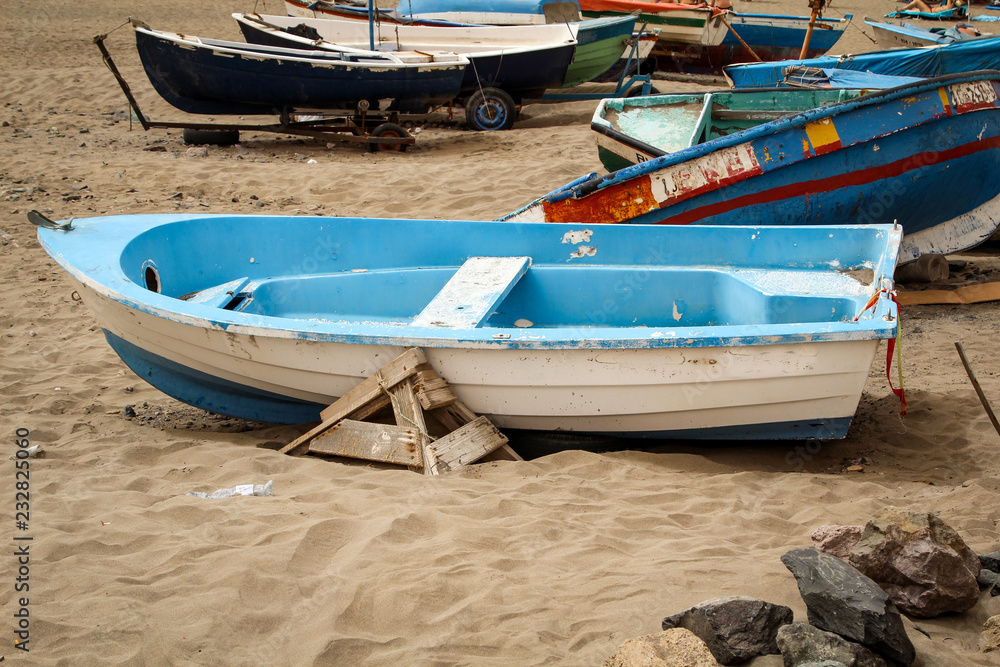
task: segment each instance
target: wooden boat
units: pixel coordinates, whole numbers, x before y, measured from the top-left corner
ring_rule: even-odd
[[[77,219],[38,230],[42,247],[64,268],[116,352],[139,376],[176,399],[211,411],[263,421],[295,423],[317,420],[320,410],[410,347],[418,347],[467,407],[503,428],[658,437],[741,438],[836,438],[845,435],[866,382],[878,341],[897,335],[897,310],[889,295],[901,231],[886,225],[779,228],[579,225],[275,216],[174,214]]]
[[[824,54],[835,44],[850,23],[852,16],[848,15],[842,19],[815,19],[821,29],[808,32],[812,17],[738,12],[731,10],[725,12],[706,6],[698,7],[673,3],[653,3],[634,0],[581,0],[584,16],[600,16],[615,15],[632,10],[641,12],[640,20],[661,29],[660,40],[654,52],[658,69],[668,72],[718,74],[724,65],[755,60],[771,61],[801,56],[803,44],[808,42],[806,56],[812,57]]]
[[[502,220],[568,222],[576,224],[619,223],[790,225],[900,222],[905,232],[900,262],[912,261],[922,254],[957,252],[986,240],[1000,224],[1000,181],[982,176],[1000,171],[1000,72],[988,71],[941,77],[890,89],[780,119],[670,153],[603,176],[590,174],[543,196]]]
[[[736,64],[724,67],[723,73],[734,88],[758,88],[784,85],[786,72],[793,69],[808,68],[850,70],[872,74],[923,77],[934,77],[983,70],[1000,69],[1000,37],[988,37],[979,39],[961,40],[953,43],[908,49],[893,49],[864,53],[771,62]]]
[[[137,48],[146,74],[154,88],[166,101],[185,112],[197,114],[256,114],[281,112],[290,109],[351,109],[363,100],[382,110],[421,113],[457,97],[469,60],[455,53],[385,53],[342,49],[326,52],[245,44],[158,31],[138,24],[135,28]]]
[[[656,95],[627,98],[609,98],[600,101],[592,119],[591,128],[596,134],[599,160],[610,172],[695,146],[778,119],[862,96],[870,91],[862,89],[817,89],[778,89],[719,91],[709,93]]]
[[[945,28],[934,28],[926,29],[907,21],[896,23],[881,21],[874,21],[866,17],[864,23],[872,29],[878,43],[883,49],[900,48],[916,48],[938,44],[949,44],[956,41],[981,37],[983,34],[969,24],[958,24]]]
[[[479,27],[449,28],[404,25],[380,26],[370,36],[368,24],[356,21],[234,14],[247,41],[264,44],[292,44],[298,47],[337,52],[346,46],[354,48],[375,38],[376,49],[405,49],[419,52],[443,48],[445,44],[464,51],[462,55],[471,62],[452,101],[464,105],[468,125],[475,130],[506,130],[512,127],[523,99],[542,96],[546,89],[561,86],[574,55],[576,43],[563,26],[530,26],[541,29],[519,37],[524,27],[493,28],[476,37]],[[463,34],[473,35],[461,44]],[[385,32],[392,34],[387,42]],[[430,41],[408,41],[417,38]]]
[[[624,23],[610,22],[605,19],[584,19],[575,1],[551,0],[499,0],[487,3],[458,0],[433,0],[429,3],[401,2],[395,10],[378,10],[378,24],[385,24],[384,29],[396,25],[450,27],[521,26],[525,33],[513,33],[525,36],[539,31],[536,26],[561,25],[572,31],[577,42],[577,48],[561,87],[570,87],[598,79],[603,72],[616,68],[620,71],[636,69],[634,60],[646,58],[652,50],[658,31],[635,31],[630,36],[624,33]],[[368,21],[368,13],[355,7],[304,0],[285,0],[287,14],[294,17]],[[629,20],[629,14],[606,18]],[[638,44],[640,54],[633,53],[632,44]],[[617,50],[619,55],[616,59],[613,52]]]
[[[639,11],[639,22],[660,30],[659,43],[653,54],[675,50],[680,45],[699,47],[716,46],[722,43],[729,29],[723,19],[725,11],[705,5],[687,5],[665,2],[661,3],[636,0],[580,0],[579,4],[584,17],[592,17],[629,14]]]
[[[632,35],[636,17],[630,16],[581,23],[526,26],[499,26],[475,25],[450,27],[395,24],[375,24],[370,32],[368,25],[359,21],[249,14],[233,14],[247,42],[302,48],[336,49],[340,46],[413,51],[446,50],[461,53],[474,62],[463,81],[462,92],[469,93],[485,86],[503,88],[517,100],[539,95],[546,89],[578,84],[595,78],[615,65]],[[589,41],[587,45],[580,45],[580,33]]]

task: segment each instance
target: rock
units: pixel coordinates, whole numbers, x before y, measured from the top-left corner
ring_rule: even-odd
[[[995,551],[990,553],[978,555],[978,560],[980,561],[981,567],[992,571],[996,573],[1000,573],[1000,551]]]
[[[979,648],[980,652],[987,653],[1000,650],[1000,615],[990,617],[984,624],[983,630],[979,638]]]
[[[134,409],[133,405],[126,405],[122,411],[125,418],[132,418],[136,417],[136,413]]]
[[[186,151],[186,156],[191,157],[200,158],[208,156],[208,148],[205,146],[191,146]]]
[[[603,663],[603,667],[717,667],[717,663],[705,643],[688,630],[681,628],[675,628],[661,632],[630,639],[622,644],[615,653]]]
[[[759,655],[775,654],[779,652],[775,639],[778,629],[793,620],[793,611],[787,607],[744,596],[732,596],[709,600],[666,618],[661,622],[664,630],[681,627],[691,631],[706,644],[717,661],[724,665],[733,665],[745,662]]]
[[[850,667],[843,663],[833,660],[826,660],[818,662],[813,662],[801,663],[795,667]]]
[[[789,551],[780,558],[795,577],[802,597],[807,607],[809,621],[812,625],[864,645],[880,655],[908,666],[915,660],[915,649],[906,634],[899,612],[886,593],[874,582],[843,560],[812,548]]]
[[[806,664],[820,664],[831,662],[849,667],[886,667],[887,663],[883,658],[861,645],[847,640],[834,633],[827,632],[800,621],[796,621],[779,629],[777,639],[785,667],[801,667]]]
[[[851,550],[861,537],[864,527],[859,525],[827,525],[819,527],[813,532],[811,537],[816,548],[821,551],[846,560]]]
[[[998,575],[998,579],[996,583],[991,587],[989,593],[991,597],[995,597],[1000,595],[1000,575]]]
[[[998,574],[990,569],[982,568],[977,579],[977,584],[980,589],[985,589],[990,588],[996,584],[998,579]]]
[[[888,506],[870,518],[860,539],[849,555],[849,562],[884,589],[899,609],[908,615],[927,618],[950,612],[962,613],[978,603],[979,593],[977,577],[981,568],[978,558],[957,533],[940,519],[932,514],[913,512]]]

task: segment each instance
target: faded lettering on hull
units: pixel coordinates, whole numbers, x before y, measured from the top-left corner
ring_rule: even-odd
[[[717,151],[678,165],[667,167],[653,173],[608,186],[581,198],[569,198],[554,202],[544,202],[545,220],[552,222],[589,222],[612,223],[628,221],[655,210],[666,207],[762,173],[761,169],[751,144],[742,144]],[[660,222],[670,223],[669,218]]]
[[[998,97],[991,81],[973,81],[947,86],[957,114],[961,114],[980,109],[996,106]]]

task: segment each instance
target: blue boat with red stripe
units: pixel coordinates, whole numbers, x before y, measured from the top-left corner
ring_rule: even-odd
[[[994,177],[1000,170],[1000,72],[991,70],[944,76],[876,92],[843,102],[799,113],[697,144],[605,175],[589,174],[541,197],[500,220],[588,223],[632,223],[724,225],[898,224],[904,232],[900,263],[911,261],[923,254],[951,253],[971,248],[992,236],[1000,222],[1000,180]]]

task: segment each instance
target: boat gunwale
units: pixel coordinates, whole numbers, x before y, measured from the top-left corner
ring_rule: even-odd
[[[51,257],[78,282],[99,296],[117,302],[124,307],[170,321],[237,334],[325,342],[420,346],[443,348],[568,349],[631,349],[688,347],[718,347],[893,338],[897,330],[896,306],[880,290],[888,280],[890,284],[902,230],[888,225],[822,226],[822,230],[864,229],[888,234],[887,247],[873,263],[874,280],[865,296],[835,295],[863,304],[871,293],[878,297],[873,308],[861,310],[856,320],[774,324],[750,324],[671,327],[640,326],[632,327],[572,325],[544,328],[489,327],[450,329],[414,327],[404,323],[287,318],[230,311],[153,292],[126,277],[120,259],[127,246],[142,233],[164,224],[211,218],[262,219],[295,216],[272,216],[213,214],[150,214],[133,216],[106,216],[73,221],[76,229],[99,235],[91,222],[117,218],[147,219],[144,225],[128,225],[128,230],[102,239],[101,249],[116,261],[99,265],[93,276],[77,266],[59,250],[66,242],[59,235],[73,232],[39,228],[38,240]],[[714,226],[715,230],[733,229],[750,234],[767,228],[786,234],[789,228]],[[548,223],[515,223],[525,225],[552,225]],[[824,271],[832,271],[832,267],[819,267]],[[431,224],[435,221],[413,221]]]
[[[974,72],[947,75],[877,91],[852,99],[778,119],[675,152],[666,154],[608,174],[600,175],[593,172],[589,178],[574,181],[538,198],[501,219],[510,218],[541,202],[556,202],[570,198],[583,198],[608,187],[685,162],[690,159],[735,146],[748,143],[754,140],[839,115],[845,112],[958,83],[987,80],[1000,81],[1000,70],[979,70]],[[773,91],[777,88],[762,87],[735,89],[742,91]],[[927,118],[906,127],[913,127],[934,122],[937,118]],[[891,132],[874,135],[875,139]]]

